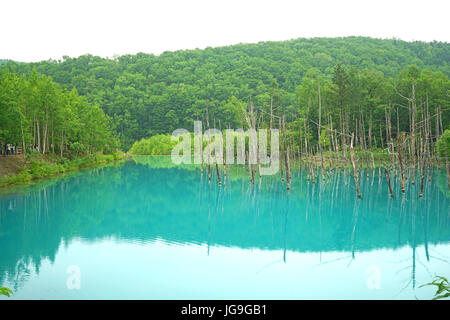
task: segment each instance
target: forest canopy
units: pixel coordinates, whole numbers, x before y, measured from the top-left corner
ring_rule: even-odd
[[[43,154],[51,153],[63,156],[71,155],[76,156],[99,152],[110,153],[115,151],[119,144],[113,136],[111,129],[111,120],[98,105],[89,103],[85,97],[79,95],[74,87],[69,91],[53,81],[50,77],[37,73],[34,68],[29,76],[20,75],[0,69],[0,144],[4,145],[8,144],[22,148],[25,152],[38,151]]]
[[[165,52],[158,56],[151,54],[124,55],[110,59],[87,55],[76,58],[65,57],[58,61],[51,60],[34,63],[21,63],[9,61],[0,64],[3,68],[32,77],[34,67],[38,72],[49,76],[63,88],[55,90],[69,102],[63,104],[92,104],[91,111],[98,114],[105,129],[108,117],[102,118],[98,105],[111,119],[112,129],[119,139],[123,149],[128,150],[135,141],[159,134],[168,134],[178,127],[193,130],[193,121],[204,118],[207,104],[211,123],[222,128],[240,128],[242,107],[252,102],[257,110],[267,115],[271,106],[275,115],[284,113],[287,121],[301,123],[302,119],[318,120],[318,92],[320,87],[325,119],[331,116],[333,121],[357,113],[363,114],[366,122],[373,121],[374,133],[384,128],[385,108],[399,114],[394,132],[408,131],[409,121],[406,98],[410,93],[412,80],[416,85],[416,98],[420,107],[427,102],[432,116],[438,106],[442,107],[444,128],[448,128],[450,121],[448,110],[449,104],[450,47],[448,43],[436,42],[407,42],[395,39],[385,40],[360,37],[318,38],[251,44],[243,44],[214,48]],[[55,129],[55,138],[60,142],[61,132],[72,126],[62,121],[61,126]],[[89,137],[80,137],[85,145],[103,147],[105,143],[89,141]],[[82,135],[83,130],[75,130],[70,136]],[[80,117],[87,116],[74,107],[74,112]],[[33,116],[22,123],[31,126]],[[312,138],[317,140],[317,133],[312,129]],[[261,121],[267,124],[269,117],[263,117]],[[97,138],[105,141],[107,135]],[[20,131],[13,134],[20,136]],[[36,80],[19,80],[27,82]]]

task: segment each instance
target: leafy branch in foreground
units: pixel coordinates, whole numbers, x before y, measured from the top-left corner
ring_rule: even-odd
[[[435,276],[435,279],[430,283],[425,284],[420,287],[429,286],[436,286],[437,290],[434,297],[433,296],[432,300],[436,300],[450,297],[450,286],[449,282],[446,277],[440,276]]]
[[[4,287],[0,287],[0,295],[3,295],[9,297],[13,294],[13,291],[8,288]]]

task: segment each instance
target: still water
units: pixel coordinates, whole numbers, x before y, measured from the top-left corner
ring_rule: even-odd
[[[308,182],[305,170],[293,169],[291,190],[287,193],[279,175],[264,177],[251,185],[247,172],[242,173],[242,167],[228,168],[225,185],[219,186],[213,169],[210,184],[206,167],[202,176],[197,166],[173,166],[167,157],[141,157],[112,166],[90,169],[14,190],[0,196],[0,286],[7,286],[14,291],[13,299],[416,299],[430,299],[436,290],[419,286],[431,281],[434,275],[450,276],[450,199],[444,170],[432,172],[431,182],[426,181],[423,198],[418,197],[420,184],[411,185],[408,180],[406,193],[402,196],[398,180],[393,180],[395,199],[390,199],[385,179],[375,169],[367,179],[365,171],[360,175],[362,200],[356,198],[353,176],[334,172],[324,182],[320,177],[315,184]]]

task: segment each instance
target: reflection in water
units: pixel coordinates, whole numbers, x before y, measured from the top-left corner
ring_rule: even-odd
[[[167,157],[150,158],[146,157],[109,167],[92,169],[54,180],[49,180],[0,197],[0,283],[12,284],[12,289],[19,292],[32,275],[38,275],[44,259],[54,264],[61,248],[69,249],[71,243],[79,241],[93,245],[109,239],[117,243],[150,246],[156,242],[182,249],[191,246],[201,246],[210,260],[214,250],[223,252],[222,248],[267,252],[280,252],[279,256],[254,272],[263,274],[280,263],[289,265],[289,254],[298,260],[298,254],[319,254],[318,266],[346,261],[345,268],[349,268],[363,252],[376,260],[376,251],[410,248],[408,260],[397,262],[406,266],[395,270],[403,285],[395,289],[399,291],[417,286],[416,274],[418,268],[423,268],[428,274],[434,275],[433,264],[437,261],[447,263],[446,254],[430,251],[430,245],[450,244],[449,194],[446,189],[444,172],[435,171],[430,182],[425,184],[423,199],[418,197],[419,187],[408,184],[405,194],[400,193],[399,181],[393,179],[394,199],[389,198],[386,181],[375,169],[368,178],[362,173],[360,180],[363,200],[357,199],[350,173],[335,172],[324,181],[317,179],[315,185],[308,180],[305,170],[293,170],[291,190],[287,193],[279,175],[266,176],[253,184],[248,181],[248,173],[238,166],[226,168],[228,174],[223,186],[219,186],[214,175],[211,181],[194,166],[173,166]],[[324,253],[341,253],[330,261],[321,260]],[[423,259],[418,259],[418,250],[423,247]]]

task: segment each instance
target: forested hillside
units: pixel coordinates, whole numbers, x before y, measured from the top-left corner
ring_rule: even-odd
[[[71,155],[78,156],[100,152],[113,152],[118,144],[111,131],[110,118],[96,105],[90,104],[85,97],[79,95],[74,87],[71,91],[62,88],[49,77],[32,71],[30,77],[22,76],[0,69],[0,144],[3,148],[7,144],[21,148],[26,153],[37,151],[42,154],[50,153],[65,156]],[[0,155],[5,152],[1,149]]]
[[[47,75],[68,90],[74,88],[90,102],[99,106],[112,118],[112,125],[124,149],[128,149],[135,140],[162,133],[169,133],[178,127],[193,130],[193,120],[204,118],[207,103],[211,122],[216,122],[216,127],[240,128],[242,108],[252,101],[261,116],[260,121],[267,123],[271,104],[275,114],[285,113],[288,122],[300,118],[318,121],[318,94],[320,89],[325,122],[334,121],[346,116],[351,127],[354,122],[349,116],[357,112],[373,123],[374,133],[384,128],[385,107],[394,113],[399,111],[398,130],[409,131],[408,101],[404,98],[411,95],[411,82],[415,83],[415,98],[419,103],[418,118],[422,107],[427,100],[432,116],[438,106],[442,107],[444,127],[448,127],[450,119],[446,110],[449,106],[450,47],[448,43],[407,42],[398,40],[384,40],[360,37],[301,39],[279,42],[263,42],[256,44],[241,44],[224,47],[166,52],[158,56],[141,53],[108,59],[87,55],[76,58],[65,57],[62,61],[47,61],[36,63],[22,63],[6,62],[1,66],[19,73],[31,74],[33,66],[39,72]],[[312,139],[317,138],[317,130],[311,130]]]

